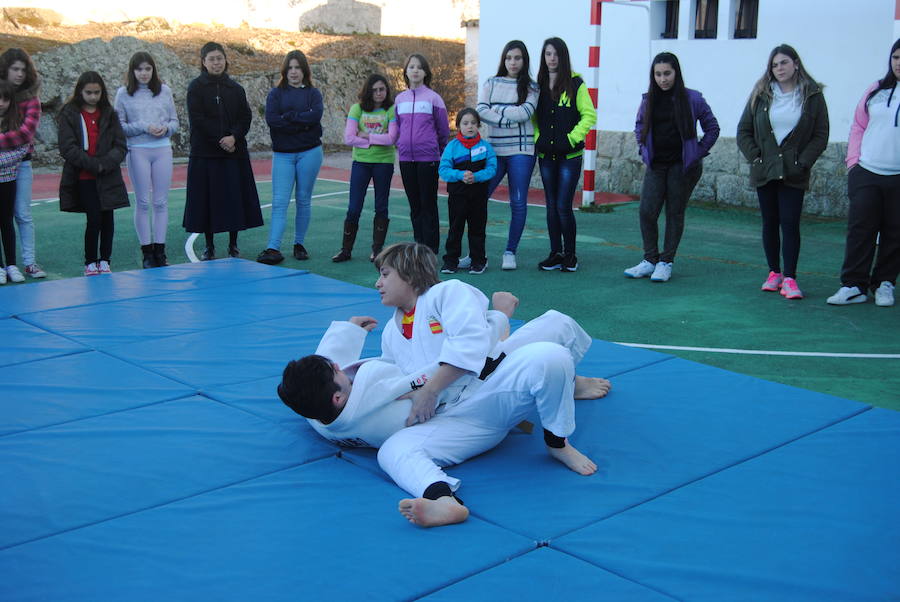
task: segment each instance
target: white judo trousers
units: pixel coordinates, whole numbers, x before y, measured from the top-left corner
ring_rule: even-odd
[[[429,421],[400,430],[384,442],[378,453],[378,464],[399,486],[415,497],[420,497],[430,484],[441,481],[447,482],[455,492],[461,481],[444,473],[443,467],[453,465],[493,448],[501,442],[512,428],[525,419],[536,409],[540,419],[541,426],[559,437],[567,437],[574,432],[574,392],[575,364],[580,361],[591,342],[590,337],[568,316],[552,310],[525,325],[496,348],[508,354],[494,372],[472,395],[444,409]]]

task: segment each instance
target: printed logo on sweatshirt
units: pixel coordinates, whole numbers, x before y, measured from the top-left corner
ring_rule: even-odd
[[[484,146],[479,146],[472,149],[470,154],[473,161],[477,160],[487,153],[487,148]]]
[[[414,113],[425,114],[433,114],[433,107],[432,102],[425,100],[413,102],[409,101],[401,102],[396,105],[396,114],[410,114]]]
[[[433,334],[439,334],[443,333],[443,329],[441,323],[437,318],[433,316],[428,316],[428,322],[430,329]]]

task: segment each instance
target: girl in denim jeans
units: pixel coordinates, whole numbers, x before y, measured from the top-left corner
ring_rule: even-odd
[[[306,260],[310,257],[303,244],[310,220],[312,190],[323,160],[321,119],[323,114],[323,101],[321,93],[312,84],[310,68],[306,57],[300,50],[293,50],[286,55],[281,68],[281,79],[268,95],[266,103],[266,120],[270,130],[273,154],[272,165],[272,216],[268,246],[257,256],[257,261],[268,264],[278,264],[284,259],[279,249],[286,222],[287,210],[292,190],[296,187],[296,210],[293,255],[296,260]]]

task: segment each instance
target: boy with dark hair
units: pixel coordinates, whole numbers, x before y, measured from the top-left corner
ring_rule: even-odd
[[[278,391],[285,404],[306,417],[319,434],[342,445],[379,447],[378,463],[401,487],[418,497],[400,501],[400,512],[414,524],[431,527],[464,521],[469,512],[454,495],[460,481],[443,473],[442,467],[455,464],[497,446],[511,429],[537,408],[549,454],[577,473],[590,476],[597,467],[565,439],[574,431],[574,397],[603,397],[610,388],[605,379],[575,377],[574,368],[590,344],[590,337],[570,318],[553,310],[530,322],[506,340],[500,341],[508,330],[508,318],[519,301],[509,293],[494,293],[494,306],[502,311],[487,311],[487,299],[476,289],[458,281],[436,283],[436,260],[429,248],[416,244],[400,244],[385,249],[375,261],[380,273],[377,285],[383,304],[398,308],[382,336],[382,358],[359,362],[365,337],[378,323],[373,317],[356,317],[331,324],[314,355],[289,363]]]

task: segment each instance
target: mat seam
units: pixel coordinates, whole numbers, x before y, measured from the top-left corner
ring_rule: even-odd
[[[259,278],[243,281],[211,286],[195,286],[189,289],[182,289],[169,291],[165,291],[132,297],[117,298],[103,301],[89,302],[65,306],[48,308],[11,314],[11,317],[17,317],[62,310],[99,305],[103,305],[125,301],[141,299],[147,299],[192,291],[193,290],[207,290],[235,284],[245,284],[255,282],[293,277],[309,273],[308,270],[289,268],[279,268],[299,272],[296,274],[286,274],[275,276]],[[118,273],[138,272],[138,270],[129,270],[125,272]],[[61,279],[57,281],[63,281],[68,279]]]
[[[332,454],[319,457],[312,458],[305,461],[233,482],[201,491],[195,493],[137,509],[73,527],[24,541],[5,546],[0,546],[0,552],[38,541],[101,524],[133,515],[163,507],[238,485],[243,484],[261,478],[334,457]]]
[[[569,535],[579,530],[593,526],[679,490],[726,471],[756,459],[772,452],[859,416],[873,409],[874,406],[869,405],[850,415],[837,419],[811,431],[800,435],[735,462],[675,486],[646,499],[630,505],[610,514],[565,531],[548,540],[548,544],[553,540]]]
[[[116,414],[142,408],[150,407],[161,404],[188,398],[198,394],[194,392],[190,392],[170,398],[153,401],[148,403],[87,416],[83,416],[60,422],[33,427],[22,430],[0,434],[0,440],[4,437],[43,430],[44,429],[52,428],[78,422]]]

